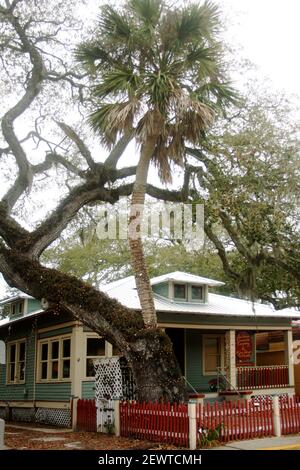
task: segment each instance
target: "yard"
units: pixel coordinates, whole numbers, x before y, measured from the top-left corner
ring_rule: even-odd
[[[81,432],[74,432],[70,430],[66,430],[54,428],[46,428],[21,424],[15,425],[7,424],[5,428],[5,445],[11,449],[24,450],[117,450],[121,449],[128,450],[167,449],[178,449],[178,447],[167,445],[159,445],[154,443],[127,438],[114,436],[101,433]]]

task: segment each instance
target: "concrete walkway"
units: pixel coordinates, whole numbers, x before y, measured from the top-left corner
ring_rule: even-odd
[[[210,450],[274,450],[300,450],[300,434],[297,435],[265,438],[249,440],[233,442],[228,443],[223,446],[213,448]]]
[[[23,429],[27,430],[40,432],[50,434],[57,434],[62,433],[73,432],[73,429],[69,428],[47,428],[28,426],[18,425],[7,423],[6,426],[7,427],[18,429]]]

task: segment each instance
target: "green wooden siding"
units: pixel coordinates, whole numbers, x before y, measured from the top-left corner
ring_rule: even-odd
[[[51,337],[59,336],[72,333],[72,326],[68,327],[60,328],[54,330],[45,332],[38,335],[38,339],[50,338]]]
[[[25,338],[26,340],[26,359],[25,384],[6,384],[6,365],[0,365],[0,401],[7,400],[7,401],[14,400],[29,401],[34,399],[35,369],[35,332],[33,328],[33,319],[23,319],[25,320],[11,324],[11,330],[9,333],[7,327],[0,329],[0,339],[6,342],[10,342]],[[71,382],[59,382],[57,383],[37,383],[35,386],[35,400],[60,401],[69,401],[71,394]],[[34,327],[45,327],[57,324],[58,328],[52,331],[46,332],[39,334],[38,339],[62,335],[72,333],[72,327],[59,328],[59,324],[65,321],[69,321],[72,319],[63,315],[56,316],[52,314],[43,316],[37,318],[37,325]]]
[[[59,401],[69,401],[71,396],[71,382],[59,382],[55,383],[36,383],[36,400]]]
[[[210,375],[211,376],[203,376],[202,351],[202,344],[203,332],[205,335],[205,332],[198,330],[186,329],[186,378],[189,383],[198,391],[209,391],[209,386],[208,382],[215,377]],[[217,332],[214,333],[218,334]]]
[[[6,365],[1,365],[0,372],[0,400],[33,400],[34,378],[34,368],[35,346],[35,333],[27,327],[20,325],[20,328],[11,335],[5,339],[9,342],[23,338],[26,340],[26,358],[25,379],[25,383],[21,384],[6,384]]]
[[[166,298],[169,298],[169,283],[159,283],[161,284],[154,285],[153,288],[154,293],[155,293]]]
[[[82,384],[82,398],[85,399],[90,399],[95,398],[95,385],[94,381],[83,381]]]

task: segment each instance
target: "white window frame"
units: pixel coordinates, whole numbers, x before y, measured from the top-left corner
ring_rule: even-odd
[[[220,357],[221,361],[220,368],[221,366],[221,371],[224,371],[224,335],[218,334],[204,334],[202,337],[202,372],[203,376],[216,376],[217,374],[217,370],[212,372],[207,372],[205,369],[205,340],[208,339],[218,339],[220,342]]]
[[[188,300],[188,285],[186,283],[180,282],[173,282],[172,296],[174,301],[178,302],[182,302],[186,303]],[[179,298],[175,297],[175,285],[181,285],[185,286],[185,298]]]
[[[6,346],[6,384],[9,385],[20,384],[24,384],[26,379],[26,358],[27,348],[26,337],[18,340],[8,342]],[[20,344],[25,343],[24,370],[24,379],[20,381]],[[15,369],[14,380],[10,380],[10,367],[11,363],[10,356],[11,346],[15,344]]]
[[[194,303],[201,303],[201,304],[205,302],[206,295],[205,294],[205,285],[199,284],[189,284],[188,289],[188,301]],[[192,287],[198,287],[202,288],[202,296],[200,299],[196,299],[192,298]]]
[[[207,302],[207,286],[204,284],[185,283],[183,282],[172,282],[171,285],[171,290],[169,285],[169,292],[171,292],[170,300],[174,302],[181,303],[191,303],[202,304]],[[186,296],[184,299],[175,297],[175,285],[183,285],[185,286]],[[192,288],[193,286],[202,288],[202,298],[200,299],[193,299],[192,296]]]
[[[96,333],[88,333],[85,335],[85,339],[84,346],[85,344],[84,355],[84,381],[92,381],[96,380],[94,376],[87,376],[87,359],[98,359],[104,357],[112,357],[112,345],[107,341],[105,341],[105,355],[103,356],[88,356],[87,353],[87,343],[88,339],[101,339],[103,338]]]
[[[58,336],[38,339],[38,352],[37,359],[38,357],[37,378],[37,383],[49,383],[68,382],[72,382],[72,335],[68,335]],[[46,361],[42,361],[42,344],[48,344],[47,360],[47,379],[42,378],[42,363]],[[51,343],[55,342],[59,342],[58,359],[51,359]],[[66,378],[63,378],[63,360],[70,360],[70,377]],[[70,340],[70,356],[66,357],[63,357],[63,340]],[[51,373],[52,371],[51,364],[56,361],[58,361],[58,378],[51,378]]]

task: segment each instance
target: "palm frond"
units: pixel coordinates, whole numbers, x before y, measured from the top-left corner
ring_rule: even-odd
[[[185,44],[187,42],[195,42],[196,40],[201,38],[206,39],[210,39],[212,32],[219,25],[219,14],[218,7],[208,0],[202,5],[192,4],[181,10],[180,14],[178,15],[177,26],[177,33],[178,39],[181,44]]]
[[[201,79],[207,76],[211,76],[215,72],[218,67],[218,63],[217,61],[219,50],[217,46],[208,47],[202,46],[193,47],[191,51],[187,54],[187,58],[186,60],[188,64],[192,67],[198,68],[198,78]]]
[[[205,83],[197,89],[195,95],[204,102],[209,103],[217,111],[221,110],[229,105],[240,105],[240,97],[239,95],[229,82],[221,82],[216,80]]]
[[[172,95],[177,88],[177,84],[175,83],[167,72],[159,72],[157,73],[150,73],[145,79],[146,84],[149,91],[149,100],[151,104],[155,106],[159,109],[161,113],[166,113],[169,102]]]
[[[102,142],[106,147],[111,148],[115,143],[119,134],[121,134],[132,127],[134,116],[138,109],[140,104],[136,99],[132,99],[132,100],[120,103],[102,103],[97,110],[89,116],[89,122],[93,130],[101,135]]]
[[[107,66],[113,63],[109,53],[97,42],[87,42],[81,44],[76,48],[74,52],[75,58],[78,62],[82,63],[85,67],[93,71],[95,71],[99,66],[104,64]]]
[[[153,137],[157,138],[159,135],[164,136],[165,124],[165,118],[157,107],[156,108],[148,110],[142,117],[139,121],[136,127],[136,136],[137,140],[141,143],[145,143],[148,139]]]
[[[121,14],[110,5],[104,5],[101,10],[101,14],[99,19],[100,33],[108,36],[112,38],[116,41],[123,41],[127,42],[130,38],[131,34],[131,29],[130,25],[126,16]]]
[[[135,74],[133,70],[129,68],[114,68],[103,76],[101,83],[94,87],[94,95],[99,98],[102,99],[106,98],[109,95],[115,96],[121,93],[127,93],[130,97],[138,88],[140,83],[139,76]]]
[[[154,27],[158,24],[162,10],[163,4],[163,0],[130,0],[129,5],[134,14],[147,25]]]

